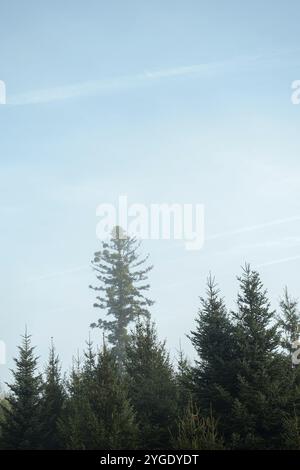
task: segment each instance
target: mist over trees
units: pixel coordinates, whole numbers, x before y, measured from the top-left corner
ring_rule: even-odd
[[[272,310],[267,292],[258,273],[246,264],[237,280],[239,287],[235,308],[229,312],[213,275],[208,276],[205,296],[200,297],[199,308],[192,331],[185,331],[195,350],[196,359],[192,361],[181,350],[175,363],[171,360],[165,342],[160,339],[150,311],[153,301],[146,296],[149,289],[148,275],[152,268],[145,257],[139,256],[139,243],[125,234],[120,227],[116,227],[115,232],[109,242],[102,244],[101,250],[95,253],[92,265],[96,275],[96,305],[104,315],[91,326],[101,329],[103,336],[103,343],[94,345],[89,339],[82,357],[74,358],[71,371],[63,375],[59,357],[51,340],[47,369],[41,371],[30,334],[26,330],[21,341],[8,389],[0,404],[0,449],[199,449],[300,449],[300,370],[294,361],[300,318],[298,303],[285,289],[277,312]]]

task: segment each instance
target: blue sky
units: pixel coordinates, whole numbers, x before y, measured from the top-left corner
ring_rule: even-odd
[[[0,380],[8,378],[8,369],[26,322],[44,364],[52,335],[66,367],[88,336],[89,325],[99,314],[93,308],[93,293],[87,288],[94,278],[88,264],[99,244],[96,238],[96,207],[103,202],[115,203],[120,194],[128,194],[129,202],[152,203],[204,203],[206,212],[206,243],[202,251],[188,253],[180,243],[169,241],[147,241],[143,245],[155,267],[151,276],[151,295],[157,301],[152,311],[161,335],[167,338],[173,356],[180,341],[189,354],[193,352],[184,335],[192,328],[199,297],[204,292],[206,276],[210,270],[215,274],[229,307],[233,307],[237,290],[236,275],[246,260],[258,267],[275,306],[285,284],[296,297],[299,292],[300,244],[299,155],[300,106],[291,105],[291,83],[300,77],[300,2],[267,1],[263,2],[213,1],[87,1],[72,0],[63,2],[5,1],[0,2],[0,79],[6,81],[7,105],[0,106],[0,194],[1,262],[0,267],[1,339],[7,343],[8,366],[0,366]],[[100,333],[94,332],[96,342]]]

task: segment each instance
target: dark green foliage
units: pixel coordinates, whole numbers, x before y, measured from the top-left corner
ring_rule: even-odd
[[[285,375],[286,390],[282,394],[286,400],[286,417],[284,420],[284,429],[282,439],[287,449],[300,448],[300,433],[299,429],[300,411],[300,382],[299,353],[299,337],[300,315],[298,307],[298,300],[292,299],[288,293],[287,288],[285,288],[283,297],[280,302],[281,313],[278,319],[278,323],[281,334],[281,347],[284,353],[282,360],[285,366]]]
[[[53,343],[52,343],[49,355],[49,359],[46,371],[46,376],[43,385],[43,389],[41,413],[43,428],[42,432],[43,440],[43,449],[57,449],[61,448],[61,442],[59,430],[59,422],[62,416],[65,394],[61,373],[61,369],[58,356],[56,354]]]
[[[207,417],[201,417],[198,407],[191,401],[190,401],[183,415],[179,420],[178,425],[178,435],[174,442],[174,446],[176,449],[197,450],[219,450],[223,449],[223,444],[222,440],[218,434],[217,427],[217,423],[211,412]]]
[[[285,288],[283,297],[280,302],[281,314],[279,318],[278,324],[281,330],[282,334],[281,346],[287,353],[291,357],[295,349],[294,344],[299,338],[300,320],[300,313],[298,309],[298,302],[296,299],[292,299],[289,295],[287,288]]]
[[[87,389],[79,359],[74,361],[69,381],[67,385],[68,395],[62,419],[59,426],[60,433],[64,447],[68,449],[94,449],[97,443],[93,441],[93,436],[98,432],[98,425],[96,417],[93,412],[90,401],[86,395]]]
[[[299,417],[295,411],[294,415],[289,416],[284,420],[283,431],[282,437],[283,447],[288,450],[300,450],[300,421]]]
[[[187,404],[193,399],[195,389],[193,380],[194,378],[193,372],[193,368],[181,349],[180,348],[177,364],[177,369],[175,377],[176,381],[177,389],[177,394],[178,412],[180,416],[186,411]]]
[[[271,310],[266,291],[263,286],[258,273],[251,270],[247,264],[240,279],[240,291],[238,295],[237,310],[233,315],[235,322],[234,332],[236,348],[238,353],[237,370],[238,388],[233,407],[233,445],[240,448],[274,448],[279,444],[284,416],[284,411],[281,402],[284,397],[281,393],[285,390],[286,366],[278,351],[280,343],[280,339],[275,321],[275,312]]]
[[[31,340],[26,330],[22,343],[19,349],[19,357],[15,359],[16,369],[12,371],[14,380],[13,384],[8,384],[10,392],[7,397],[5,404],[1,403],[2,410],[4,415],[2,425],[1,447],[5,449],[39,449],[42,445],[41,433],[42,429],[41,418],[41,377],[37,372],[37,359],[34,355],[34,347],[31,346]]]
[[[214,280],[209,276],[205,298],[200,299],[201,303],[194,330],[189,335],[196,352],[195,362],[190,363],[181,350],[175,372],[164,343],[158,340],[155,325],[150,322],[148,308],[152,303],[142,294],[149,286],[136,286],[141,281],[145,281],[150,268],[141,269],[144,260],[138,261],[135,240],[119,237],[111,240],[95,258],[95,266],[101,286],[96,289],[103,292],[98,298],[98,306],[106,310],[112,321],[98,321],[103,331],[103,348],[95,352],[90,339],[82,360],[76,359],[67,382],[62,379],[60,363],[52,344],[44,380],[37,372],[37,362],[29,335],[25,332],[13,373],[13,383],[8,385],[9,391],[0,397],[0,449],[93,449],[104,450],[141,448],[150,450],[171,448],[196,450],[241,449],[300,449],[300,368],[297,364],[299,345],[298,341],[299,313],[297,300],[291,299],[286,289],[280,304],[280,317],[273,311],[258,273],[246,265],[241,277],[236,309],[229,315]],[[136,323],[132,334],[126,330],[131,323]],[[105,332],[107,332],[111,348],[105,345]]]
[[[224,304],[214,279],[210,276],[207,282],[207,287],[206,298],[200,298],[201,305],[196,320],[196,329],[190,333],[190,338],[197,353],[197,357],[196,364],[193,370],[194,376],[194,387],[195,399],[205,416],[210,416],[211,410],[220,418],[220,428],[224,434],[230,433],[230,417],[234,391],[236,386],[236,383],[233,366],[235,354],[234,344],[232,335],[233,329]]]
[[[171,433],[174,427],[177,414],[176,386],[174,374],[168,355],[165,348],[165,344],[158,341],[156,331],[154,325],[149,321],[138,323],[131,337],[127,348],[126,371],[128,376],[129,392],[129,396],[136,412],[140,432],[139,447],[147,449],[164,448],[168,448],[171,443]]]
[[[4,423],[5,415],[6,414],[2,408],[8,406],[7,400],[6,400],[4,395],[1,394],[0,399],[0,449],[4,448],[3,447],[2,434],[3,421]]]
[[[69,386],[69,398],[65,417],[61,427],[66,447],[70,449],[121,449],[130,448],[135,446],[137,430],[134,413],[128,399],[126,387],[113,354],[105,347],[95,356],[89,342],[89,348],[82,368],[79,363],[76,368],[73,368],[71,380]]]
[[[135,238],[128,237],[120,227],[115,227],[110,240],[108,243],[102,243],[102,251],[96,252],[92,264],[97,276],[100,285],[96,287],[89,286],[98,293],[94,306],[105,311],[110,320],[99,319],[97,323],[93,323],[91,327],[99,327],[109,334],[107,337],[112,346],[117,358],[119,364],[122,365],[124,361],[126,344],[128,340],[128,334],[127,329],[129,324],[141,317],[149,317],[149,307],[154,303],[143,294],[149,289],[149,285],[145,283],[152,266],[145,267],[148,257],[141,259],[139,258],[138,249],[140,245]]]

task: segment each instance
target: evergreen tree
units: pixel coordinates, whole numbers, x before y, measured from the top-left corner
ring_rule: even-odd
[[[41,413],[43,425],[43,447],[46,449],[61,449],[61,442],[59,430],[59,422],[62,416],[63,407],[65,398],[65,394],[63,382],[61,375],[61,368],[59,358],[56,354],[55,348],[52,341],[49,355],[49,359],[46,371],[46,375],[43,387],[42,409]]]
[[[8,405],[7,400],[6,402],[5,396],[1,394],[0,397],[0,450],[3,449],[2,432],[2,428],[5,417],[5,414],[3,410],[3,407],[7,407]]]
[[[300,421],[299,417],[295,411],[294,415],[287,417],[284,421],[283,431],[282,438],[283,448],[287,450],[300,450]]]
[[[127,449],[136,445],[137,429],[135,422],[135,416],[128,397],[127,387],[123,376],[120,372],[114,355],[108,349],[104,343],[103,350],[98,355],[98,360],[95,372],[95,386],[91,391],[91,400],[94,405],[94,409],[96,414],[104,424],[105,434],[103,441],[100,445],[100,448],[119,449]]]
[[[86,344],[87,348],[84,352],[84,360],[82,374],[84,379],[87,386],[92,385],[95,377],[95,372],[97,361],[97,354],[94,350],[92,341],[91,340],[90,336],[89,335],[89,339]],[[105,344],[104,335],[103,336],[103,345]]]
[[[174,448],[182,450],[219,450],[223,449],[223,444],[222,440],[218,434],[217,427],[217,422],[211,413],[206,417],[201,417],[198,407],[191,401],[190,401],[183,415],[179,420],[178,425],[178,435],[174,443]]]
[[[196,329],[190,333],[190,338],[198,356],[194,370],[194,389],[195,399],[205,417],[209,417],[212,409],[213,413],[220,418],[219,426],[221,431],[225,436],[230,434],[230,415],[236,383],[234,367],[233,369],[235,353],[232,331],[232,326],[223,300],[220,296],[220,294],[214,279],[210,275],[207,281],[207,285],[206,298],[200,297],[201,304],[196,321]]]
[[[99,319],[98,323],[94,323],[90,326],[102,328],[108,335],[108,340],[111,344],[115,353],[119,364],[122,365],[124,361],[126,345],[128,340],[128,334],[127,329],[129,324],[135,321],[140,317],[149,317],[149,307],[154,303],[144,294],[149,288],[149,284],[145,283],[152,266],[144,266],[149,257],[140,259],[138,252],[139,244],[135,238],[127,236],[121,228],[117,226],[113,231],[110,241],[102,243],[102,250],[95,253],[94,259],[92,263],[93,267],[97,274],[97,278],[100,283],[97,287],[89,286],[98,293],[94,306],[106,311],[106,315],[112,319],[108,320]]]
[[[42,428],[41,419],[41,377],[37,372],[37,359],[34,354],[34,347],[31,346],[31,338],[25,330],[21,346],[19,346],[19,357],[15,359],[16,369],[12,371],[14,382],[8,385],[10,391],[5,404],[1,404],[4,416],[2,427],[2,447],[5,449],[37,449],[41,448],[41,432]]]
[[[278,323],[281,335],[281,345],[285,355],[282,360],[285,367],[287,390],[285,394],[286,400],[286,417],[284,420],[284,429],[282,438],[285,448],[290,449],[300,449],[300,369],[298,364],[293,363],[294,357],[294,353],[298,360],[299,354],[299,337],[300,315],[298,307],[298,301],[290,297],[287,288],[285,288],[283,297],[281,298],[280,305],[281,313],[278,319]]]
[[[238,385],[237,393],[233,407],[233,446],[240,448],[250,448],[262,449],[275,448],[280,445],[280,437],[285,414],[283,409],[286,395],[286,365],[278,352],[280,341],[275,322],[275,312],[271,310],[266,291],[257,272],[251,270],[249,265],[246,265],[240,278],[240,290],[237,303],[237,311],[233,313],[235,321],[235,340],[238,353],[237,371]]]
[[[296,299],[292,299],[289,294],[287,288],[285,288],[283,297],[282,297],[280,302],[281,314],[278,323],[282,333],[282,338],[281,345],[288,355],[291,357],[295,348],[293,347],[295,342],[299,340],[300,314],[298,308],[298,302]]]
[[[177,363],[176,379],[177,391],[178,411],[180,416],[187,411],[185,410],[193,397],[194,388],[193,379],[193,369],[190,363],[187,358],[180,347],[179,355]]]
[[[174,374],[164,343],[158,342],[156,331],[154,325],[148,320],[145,322],[138,322],[135,329],[132,334],[127,349],[125,368],[128,376],[129,392],[129,396],[133,405],[136,414],[140,432],[139,447],[145,449],[149,449],[168,448],[171,444],[171,434],[174,430],[174,426],[177,414],[177,405],[176,386]]]
[[[105,345],[96,358],[93,352],[90,341],[83,366],[73,370],[70,386],[70,396],[67,411],[67,415],[62,426],[67,448],[74,449],[119,449],[134,448],[136,440],[137,430],[133,411],[127,396],[127,390],[113,354],[109,351]]]
[[[89,391],[90,381],[87,387],[84,378],[83,368],[79,357],[74,359],[70,376],[67,385],[68,392],[66,402],[61,421],[59,423],[59,430],[63,444],[66,449],[74,449],[78,450],[93,449],[97,449],[97,442],[94,437],[98,434],[103,434],[103,428],[99,429],[99,425],[96,417],[93,412],[91,403],[87,394]]]

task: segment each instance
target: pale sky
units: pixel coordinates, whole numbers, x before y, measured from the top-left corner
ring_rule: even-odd
[[[173,358],[180,341],[189,355],[193,351],[185,335],[193,327],[198,305],[198,296],[204,293],[206,277],[210,271],[215,275],[229,307],[233,308],[237,290],[236,276],[245,260],[258,267],[275,307],[284,286],[295,296],[299,296],[300,242],[300,141],[299,137],[300,107],[291,103],[291,83],[300,78],[300,5],[298,1],[232,1],[123,0],[55,1],[51,2],[0,0],[0,80],[6,81],[7,105],[0,105],[0,199],[1,248],[0,280],[1,320],[0,339],[6,343],[8,364],[0,367],[0,381],[7,380],[10,367],[26,323],[44,365],[52,335],[66,369],[89,335],[89,324],[98,318],[99,312],[92,308],[94,297],[88,286],[94,279],[89,263],[99,246],[96,236],[96,207],[103,202],[116,203],[120,194],[126,194],[130,203],[201,203],[205,205],[205,245],[200,252],[186,251],[183,243],[171,241],[148,241],[143,243],[144,253],[149,252],[154,268],[150,278],[152,298],[156,301],[153,312],[161,338],[166,337]],[[93,337],[97,342],[101,333],[93,332]]]

